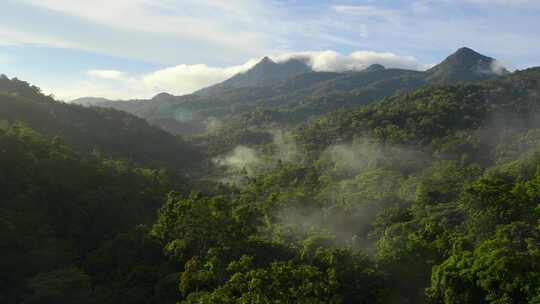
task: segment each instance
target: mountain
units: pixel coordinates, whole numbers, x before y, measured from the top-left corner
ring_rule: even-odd
[[[383,65],[379,64],[373,64],[369,66],[363,71],[366,72],[371,72],[384,70],[386,68]]]
[[[437,83],[456,81],[477,81],[489,79],[498,76],[504,75],[509,73],[505,68],[499,65],[495,59],[480,54],[469,48],[463,47],[458,50],[453,54],[448,57],[441,63],[428,70],[427,73],[429,74],[428,79],[431,82],[439,82]]]
[[[286,61],[278,63],[274,62],[269,57],[265,57],[254,66],[245,72],[237,74],[221,83],[215,85],[195,92],[195,94],[200,94],[202,95],[216,93],[223,89],[232,88],[259,87],[272,85],[298,75],[312,71],[310,67],[305,63],[297,59],[290,59]]]
[[[495,59],[481,55],[468,48],[461,48],[438,65],[427,71],[418,71],[385,67],[379,64],[374,64],[361,71],[349,71],[341,73],[312,71],[304,62],[294,59],[277,63],[266,57],[248,71],[240,73],[221,83],[189,95],[178,96],[162,93],[149,100],[120,102],[104,102],[95,105],[102,107],[111,107],[132,113],[172,133],[186,135],[200,135],[210,130],[209,123],[217,120],[229,124],[246,126],[246,114],[259,126],[261,122],[282,127],[292,126],[306,121],[314,117],[343,108],[349,108],[369,103],[401,92],[410,91],[426,85],[435,84],[447,84],[462,81],[479,81],[493,78],[509,73],[503,68],[498,66]],[[265,110],[265,120],[255,119],[256,115],[251,115],[256,109]]]

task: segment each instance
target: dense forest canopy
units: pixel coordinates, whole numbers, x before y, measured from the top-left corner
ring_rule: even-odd
[[[292,123],[295,110],[256,107],[203,136],[184,139],[172,135],[135,116],[122,111],[62,103],[23,81],[0,77],[0,303],[337,303],[492,303],[497,304],[540,303],[540,67],[459,83],[445,83],[440,77],[453,77],[464,71],[451,68],[461,57],[452,57],[428,75],[438,80],[416,86],[416,72],[371,67],[369,78],[361,72],[345,75],[304,73],[296,61],[290,68],[294,75],[289,87],[325,81],[324,96],[312,96],[293,107],[316,104],[325,109],[306,122],[303,115]],[[378,78],[376,88],[386,96],[373,95],[373,102],[355,104],[355,96],[373,88],[370,77]],[[257,92],[271,95],[279,79],[269,87],[213,89],[222,92]],[[409,75],[399,80],[408,89],[384,91],[385,85],[396,81],[394,73]],[[470,49],[461,49],[457,55],[470,55]],[[192,106],[206,107],[191,100]],[[482,66],[490,61],[483,57]]]

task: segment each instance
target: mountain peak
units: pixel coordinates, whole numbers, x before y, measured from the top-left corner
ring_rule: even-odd
[[[379,64],[373,64],[369,66],[364,70],[366,72],[370,72],[381,71],[386,69],[383,65]]]
[[[470,48],[466,47],[462,47],[458,49],[453,55],[464,56],[483,56],[474,50]]]
[[[152,96],[152,100],[163,100],[174,99],[175,97],[175,96],[165,92],[163,92],[158,94],[153,97]]]
[[[304,73],[311,72],[312,70],[305,62],[299,59],[293,58],[277,63],[267,56],[266,56],[251,68],[244,72],[237,74],[221,83],[201,90],[195,93],[201,95],[208,94],[211,92],[218,92],[223,89],[230,88],[261,87],[264,86],[272,85],[285,80]]]
[[[495,59],[481,54],[468,47],[462,47],[448,57],[442,62],[427,71],[430,75],[430,80],[436,82],[442,82],[462,80],[465,81],[475,81],[489,79],[504,74],[508,73],[508,71],[498,65]]]
[[[452,54],[445,59],[442,64],[446,63],[455,64],[467,64],[476,63],[479,61],[490,62],[496,60],[492,58],[481,54],[470,48],[466,47],[462,47]]]
[[[273,61],[273,60],[266,56],[262,59],[256,64],[248,70],[241,74],[256,73],[266,73],[270,72],[275,69],[276,69],[277,63]]]
[[[283,69],[290,70],[303,73],[306,72],[311,72],[312,70],[306,63],[306,62],[300,59],[295,58],[291,58],[286,61],[278,63],[280,65],[281,65]]]
[[[258,62],[255,66],[262,65],[275,65],[276,63],[271,59],[267,56],[265,56],[262,60]]]

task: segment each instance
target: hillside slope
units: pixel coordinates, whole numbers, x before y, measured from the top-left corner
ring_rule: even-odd
[[[41,94],[39,89],[17,79],[11,79],[3,75],[0,79],[0,121],[6,121],[10,124],[21,122],[44,135],[52,138],[57,137],[68,145],[78,150],[86,153],[96,151],[106,156],[130,160],[142,164],[170,168],[178,172],[188,168],[200,158],[197,152],[188,144],[181,139],[149,124],[144,120],[128,113],[112,109],[94,107],[90,108],[78,105],[62,103]]]
[[[473,84],[441,85],[432,85],[415,91],[394,96],[353,110],[333,112],[298,128],[296,132],[299,140],[319,151],[332,144],[349,141],[356,137],[366,137],[389,143],[425,146],[432,145],[436,148],[443,148],[456,133],[487,127],[509,127],[523,130],[538,125],[536,120],[539,107],[540,85],[540,68],[531,68],[492,80]]]

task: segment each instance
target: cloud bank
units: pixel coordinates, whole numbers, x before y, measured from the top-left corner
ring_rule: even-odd
[[[187,94],[207,86],[218,83],[238,73],[246,71],[257,63],[257,59],[252,59],[241,65],[222,67],[213,67],[203,64],[188,65],[184,64],[159,70],[143,76],[141,80],[144,86],[155,92],[161,92],[165,91],[178,95]]]
[[[338,72],[354,70],[362,70],[373,64],[381,64],[388,68],[402,68],[418,70],[424,70],[426,66],[418,62],[417,59],[411,56],[402,56],[387,52],[359,51],[354,52],[348,55],[343,55],[335,51],[329,50],[328,51],[312,52],[300,52],[280,55],[271,57],[277,61],[284,61],[293,58],[303,59],[316,71],[323,71]]]

